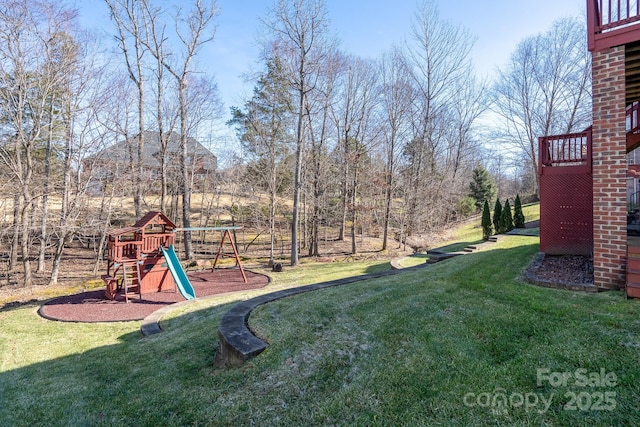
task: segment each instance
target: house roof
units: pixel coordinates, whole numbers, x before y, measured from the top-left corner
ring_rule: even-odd
[[[160,167],[162,160],[160,134],[154,131],[144,131],[143,163],[151,167]],[[190,137],[187,140],[187,149],[189,157],[188,163],[191,164],[193,160],[200,161],[204,170],[215,170],[217,167],[217,157],[194,138]],[[118,163],[129,163],[129,155],[130,145],[126,140],[122,140],[106,148],[95,154],[92,158],[98,158],[109,159]],[[169,165],[178,163],[180,148],[180,135],[174,131],[166,134],[168,138],[167,148],[165,156]],[[133,137],[130,141],[133,145],[132,150],[137,150],[135,146],[135,141],[137,137]],[[134,157],[138,154],[135,151]]]

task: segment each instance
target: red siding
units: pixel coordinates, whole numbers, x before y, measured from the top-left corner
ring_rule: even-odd
[[[541,211],[540,250],[548,254],[559,255],[590,255],[593,250],[593,217],[592,212],[593,190],[591,170],[591,128],[584,132],[540,138],[539,143],[540,162],[539,162]]]
[[[591,255],[593,247],[592,186],[592,174],[580,173],[565,173],[563,174],[543,174],[540,178],[540,198],[541,202],[540,211],[541,220],[540,237],[540,250],[545,253],[555,255]],[[570,172],[574,167],[562,167],[563,171]]]

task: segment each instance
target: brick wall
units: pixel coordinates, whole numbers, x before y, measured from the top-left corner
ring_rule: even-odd
[[[626,251],[626,146],[625,123],[625,46],[620,46],[593,53],[593,193],[594,277],[596,286],[615,289],[623,287],[625,283]]]

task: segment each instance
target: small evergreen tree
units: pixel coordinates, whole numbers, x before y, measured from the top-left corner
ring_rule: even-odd
[[[483,233],[483,240],[488,240],[492,233],[492,225],[490,209],[489,204],[487,200],[485,200],[482,213],[482,218],[481,222]]]
[[[495,234],[499,234],[503,232],[501,228],[502,206],[500,200],[496,198],[496,202],[494,207],[493,222],[495,233]]]
[[[504,205],[502,210],[501,221],[501,229],[503,233],[508,232],[514,229],[513,219],[510,204],[508,198]]]
[[[469,186],[470,190],[470,195],[475,201],[475,205],[478,211],[482,206],[485,201],[493,199],[496,191],[496,185],[494,179],[486,169],[479,164],[473,171],[472,180]]]
[[[514,202],[514,216],[513,220],[515,229],[516,228],[524,228],[525,226],[525,218],[522,209],[521,201],[519,197],[519,195],[517,195]]]
[[[456,204],[456,213],[458,218],[463,218],[467,217],[471,215],[477,211],[475,201],[472,197],[467,196],[458,200]]]

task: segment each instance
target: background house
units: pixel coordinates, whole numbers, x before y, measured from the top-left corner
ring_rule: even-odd
[[[175,132],[165,134],[166,147],[163,151],[159,132],[147,131],[144,133],[143,160],[143,183],[146,187],[146,191],[159,192],[159,182],[161,178],[162,163],[164,158],[168,183],[174,186],[182,180],[182,176],[180,172],[180,135]],[[104,190],[106,185],[114,183],[115,179],[125,182],[133,182],[125,178],[132,173],[132,166],[137,165],[137,145],[138,137],[134,136],[128,140],[124,139],[98,152],[84,160],[85,165],[91,165],[94,191],[99,192]],[[213,175],[217,168],[217,157],[194,138],[189,137],[187,141],[187,163],[194,185]],[[85,171],[89,168],[85,166]]]

